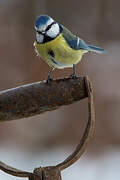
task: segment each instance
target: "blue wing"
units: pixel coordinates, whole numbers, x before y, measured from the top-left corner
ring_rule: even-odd
[[[74,35],[66,28],[62,26],[63,29],[62,34],[64,38],[68,44],[72,49],[79,50],[81,49],[84,50],[92,51],[98,53],[104,53],[104,49],[94,46],[90,45],[87,45],[83,40],[78,37]]]
[[[83,40],[76,36],[71,33],[68,29],[61,25],[60,26],[62,29],[62,35],[68,44],[72,49],[79,50],[80,49],[89,50],[89,47],[88,46]]]
[[[68,43],[70,47],[76,50],[80,50],[81,49],[85,50],[89,50],[89,48],[87,44],[82,40],[78,37],[75,36],[74,39],[70,40],[66,38],[65,39],[67,43]]]

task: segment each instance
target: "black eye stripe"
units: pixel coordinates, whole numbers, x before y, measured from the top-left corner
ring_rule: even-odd
[[[49,25],[48,26],[45,31],[48,31],[54,23],[55,24],[57,23],[55,21]]]
[[[55,20],[54,22],[47,26],[46,30],[44,31],[48,31],[54,23],[55,24],[56,24]],[[43,36],[44,33],[38,30],[37,31],[38,34],[42,34]]]
[[[43,35],[43,33],[37,30],[37,33]]]

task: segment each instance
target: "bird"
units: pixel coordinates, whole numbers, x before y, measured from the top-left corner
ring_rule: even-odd
[[[83,55],[88,52],[93,52],[101,54],[104,53],[104,49],[85,43],[85,41],[80,38],[76,35],[75,35],[64,26],[63,25],[59,23],[51,17],[47,15],[41,15],[36,18],[34,25],[35,30],[36,34],[36,38],[34,42],[34,47],[37,54],[39,56],[50,66],[50,70],[47,77],[46,81],[47,83],[51,81],[51,74],[54,69],[62,69],[70,67],[74,68],[73,69],[73,73],[69,76],[74,79],[76,78],[76,64],[81,61]]]

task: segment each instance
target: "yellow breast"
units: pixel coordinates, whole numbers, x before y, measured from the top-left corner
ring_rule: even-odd
[[[43,60],[46,61],[49,66],[56,68],[62,68],[60,69],[67,67],[72,67],[73,64],[76,64],[81,60],[82,56],[86,51],[84,50],[75,50],[69,47],[65,40],[64,39],[61,34],[58,36],[53,40],[46,43],[40,44],[35,41],[34,44],[36,51]],[[54,53],[54,59],[56,63],[53,62],[50,57],[48,53],[48,52],[53,51]]]

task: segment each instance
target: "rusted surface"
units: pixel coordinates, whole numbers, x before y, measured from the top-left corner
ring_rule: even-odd
[[[80,141],[76,147],[76,148],[72,154],[62,162],[55,166],[42,167],[36,168],[34,169],[33,173],[19,170],[10,166],[7,165],[2,162],[0,162],[0,169],[9,174],[14,176],[21,177],[28,177],[29,180],[62,180],[61,175],[61,171],[68,167],[78,160],[81,156],[85,150],[90,139],[93,133],[95,122],[95,117],[93,99],[93,94],[91,84],[88,78],[86,77],[84,77],[81,82],[80,87],[82,87],[84,83],[84,90],[86,95],[88,98],[88,121],[83,135]],[[50,101],[44,101],[48,103]],[[79,77],[78,79],[77,78],[79,84]],[[67,81],[71,84],[68,79]],[[47,86],[51,86],[50,84]],[[77,85],[76,88],[78,88]],[[75,99],[77,99],[76,96]],[[65,87],[64,90],[66,87],[65,85]],[[81,96],[80,97],[82,100]],[[52,83],[54,83],[53,81]],[[81,89],[80,90],[81,92]],[[11,90],[10,91],[11,93]],[[68,93],[69,95],[69,92]]]
[[[32,177],[30,178],[34,177],[34,174],[32,173],[20,170],[19,170],[8,165],[0,161],[0,169],[5,172],[11,175],[18,177]]]
[[[23,118],[39,114],[47,111],[51,111],[58,108],[63,105],[67,105],[75,102],[87,97],[87,95],[84,82],[84,77],[79,77],[75,79],[74,80],[70,78],[60,79],[52,81],[48,84],[44,82],[38,82],[26,85],[21,86],[4,91],[0,91],[0,121],[5,121]]]

